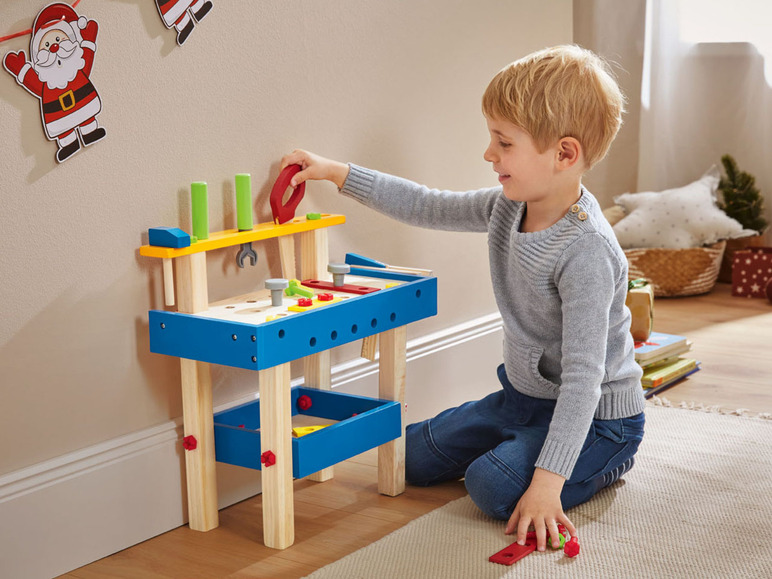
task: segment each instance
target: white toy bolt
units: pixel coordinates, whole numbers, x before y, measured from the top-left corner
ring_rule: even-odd
[[[265,288],[271,291],[272,306],[281,306],[283,301],[283,291],[289,287],[289,282],[287,279],[279,278],[274,278],[265,280]]]

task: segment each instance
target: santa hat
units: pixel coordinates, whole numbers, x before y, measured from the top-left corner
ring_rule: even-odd
[[[30,48],[31,56],[34,62],[37,55],[41,39],[49,30],[54,29],[62,30],[73,41],[79,42],[83,39],[80,34],[80,30],[86,27],[88,20],[83,16],[79,16],[70,5],[63,3],[53,3],[44,8],[37,16],[33,25],[32,32],[32,36]]]

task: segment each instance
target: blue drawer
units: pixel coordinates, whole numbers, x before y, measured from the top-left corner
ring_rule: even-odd
[[[301,414],[339,422],[325,428],[292,440],[292,452],[293,476],[299,479],[399,437],[402,432],[400,402],[384,400],[295,386],[291,391],[293,415]],[[261,470],[260,404],[258,400],[215,414],[214,419],[216,461]],[[304,395],[310,398],[311,406],[304,410],[298,409],[297,399]]]

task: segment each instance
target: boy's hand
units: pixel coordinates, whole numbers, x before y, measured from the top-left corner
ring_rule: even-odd
[[[322,157],[300,149],[297,149],[282,158],[281,167],[282,171],[288,165],[299,164],[302,170],[295,174],[290,183],[293,188],[310,179],[315,180],[328,180],[334,183],[341,189],[348,175],[349,169],[349,165]]]
[[[559,548],[560,543],[557,524],[562,522],[572,537],[576,537],[577,533],[575,527],[562,510],[560,495],[565,479],[558,475],[542,469],[537,468],[530,485],[517,504],[504,532],[509,535],[516,531],[518,543],[524,546],[529,525],[533,525],[536,532],[538,551],[546,550],[547,532],[550,536],[553,548]]]

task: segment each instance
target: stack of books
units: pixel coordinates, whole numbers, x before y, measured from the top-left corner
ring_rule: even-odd
[[[681,356],[691,350],[691,343],[686,337],[658,332],[652,332],[647,342],[635,342],[635,359],[643,369],[642,385],[645,390],[645,398],[649,398],[673,385],[684,378],[700,369],[700,362],[692,358]]]

